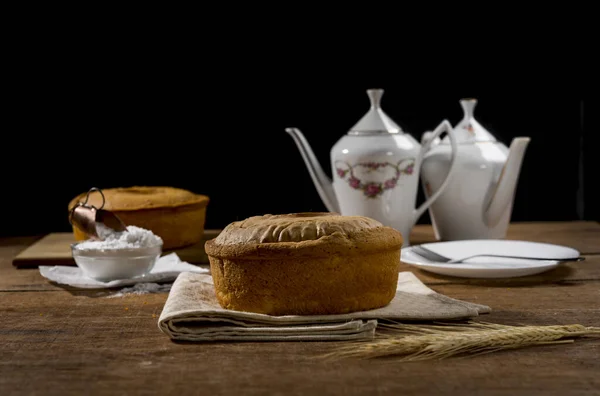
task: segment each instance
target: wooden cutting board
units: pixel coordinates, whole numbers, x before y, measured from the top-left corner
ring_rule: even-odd
[[[40,265],[75,265],[71,252],[71,245],[75,240],[72,232],[64,232],[60,233],[51,233],[43,237],[18,254],[12,262],[15,267],[24,268],[38,267]],[[185,248],[165,251],[163,254],[174,252],[179,256],[181,260],[193,264],[208,264],[208,258],[204,250],[204,245],[206,241],[215,237],[219,234],[221,230],[205,230],[204,237],[200,243]]]

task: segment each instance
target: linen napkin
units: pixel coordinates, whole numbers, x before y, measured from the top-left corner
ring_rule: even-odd
[[[39,266],[39,270],[42,276],[57,283],[64,284],[79,288],[97,289],[102,288],[110,288],[134,285],[142,283],[161,282],[171,282],[175,280],[179,274],[183,272],[204,273],[210,273],[209,269],[197,266],[181,261],[179,257],[176,253],[170,253],[159,257],[150,273],[142,277],[115,280],[105,282],[92,279],[84,275],[80,268],[71,266]]]
[[[491,312],[490,307],[458,300],[439,294],[428,288],[411,272],[401,272],[399,276],[396,295],[387,306],[377,309],[346,314],[301,316],[274,316],[222,309],[216,298],[211,275],[184,272],[178,276],[172,287],[158,322],[159,329],[173,340],[184,341],[275,341],[346,340],[370,338],[374,336],[378,320],[386,319],[400,321],[423,321],[465,319]]]

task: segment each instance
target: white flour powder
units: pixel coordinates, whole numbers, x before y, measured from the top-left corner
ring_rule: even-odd
[[[123,232],[115,232],[107,233],[104,240],[90,240],[79,243],[76,247],[77,250],[113,250],[150,247],[162,244],[162,239],[151,231],[135,226],[127,226],[127,231]]]
[[[108,298],[121,297],[132,295],[137,295],[157,293],[169,292],[171,288],[172,284],[144,283],[139,283],[132,287],[126,288],[121,289],[118,293],[109,296]]]

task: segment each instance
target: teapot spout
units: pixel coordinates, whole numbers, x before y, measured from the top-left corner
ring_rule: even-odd
[[[301,131],[296,128],[286,128],[286,132],[290,134],[297,146],[308,169],[314,184],[320,197],[327,209],[331,212],[339,212],[339,207],[332,184],[332,180],[326,175],[313,152],[310,146]]]
[[[495,226],[500,220],[507,207],[512,204],[519,176],[522,163],[526,149],[531,139],[528,137],[516,137],[511,143],[509,150],[509,154],[501,174],[494,193],[492,195],[487,208],[484,214],[485,221],[490,226]]]

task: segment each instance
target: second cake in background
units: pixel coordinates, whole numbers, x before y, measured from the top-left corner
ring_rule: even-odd
[[[105,200],[103,208],[114,213],[127,225],[132,225],[149,230],[163,239],[163,250],[175,249],[199,243],[203,238],[207,206],[209,202],[209,196],[197,194],[187,190],[173,187],[157,186],[134,186],[128,187],[101,189]],[[102,195],[98,192],[94,192],[89,195],[88,204],[99,208],[102,204]],[[73,199],[69,204],[69,210],[79,202],[85,201],[87,193],[82,193]],[[87,236],[75,227],[73,231],[77,241],[85,240]]]

